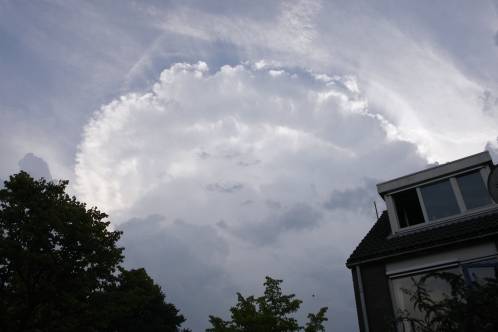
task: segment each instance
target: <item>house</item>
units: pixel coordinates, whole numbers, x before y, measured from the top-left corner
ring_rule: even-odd
[[[446,271],[462,274],[467,281],[496,276],[498,236],[498,206],[492,199],[487,189],[488,177],[494,166],[488,151],[471,156],[378,184],[377,189],[379,194],[384,200],[387,208],[347,260],[346,266],[351,269],[360,331],[365,332],[386,332],[398,310],[406,310],[416,316],[422,314],[416,312],[410,302],[409,297],[403,290],[413,287],[413,278],[417,279],[424,274],[435,271]],[[435,284],[427,286],[434,290],[432,296],[440,296],[448,287],[443,281],[431,278]],[[398,327],[399,330],[409,330],[409,327]]]

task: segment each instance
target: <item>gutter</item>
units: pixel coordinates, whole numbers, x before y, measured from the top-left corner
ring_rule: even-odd
[[[350,269],[359,265],[372,262],[383,260],[388,258],[399,257],[404,255],[442,247],[445,247],[449,245],[462,243],[484,238],[491,237],[498,235],[498,232],[495,232],[473,237],[455,241],[443,243],[442,244],[423,247],[416,249],[409,250],[401,253],[397,252],[389,255],[385,255],[368,259],[361,260],[351,263],[346,263],[346,267]]]

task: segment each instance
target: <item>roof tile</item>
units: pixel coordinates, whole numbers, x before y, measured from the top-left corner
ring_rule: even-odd
[[[435,224],[431,227],[426,227],[408,232],[391,235],[391,231],[389,218],[386,210],[384,212],[353,252],[345,264],[349,267],[367,261],[379,260],[388,257],[400,256],[409,252],[421,250],[436,246],[442,246],[457,242],[498,235],[498,208],[488,212],[463,218],[448,222]]]

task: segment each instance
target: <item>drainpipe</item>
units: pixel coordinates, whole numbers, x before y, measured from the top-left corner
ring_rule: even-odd
[[[359,264],[355,266],[357,277],[358,285],[360,300],[362,312],[363,323],[365,330],[364,332],[369,332],[369,328],[366,309],[365,297],[362,280],[360,268]]]

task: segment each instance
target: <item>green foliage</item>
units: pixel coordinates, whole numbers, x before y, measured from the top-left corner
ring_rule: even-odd
[[[321,308],[317,314],[309,313],[308,316],[309,321],[307,322],[305,327],[304,330],[306,332],[316,332],[325,331],[325,329],[323,325],[323,322],[328,320],[325,315],[327,311],[327,308],[323,307],[325,308]]]
[[[461,332],[474,331],[487,332],[498,331],[498,317],[496,313],[498,308],[498,280],[488,278],[486,282],[466,284],[461,276],[450,273],[444,272],[429,274],[421,278],[418,282],[414,281],[415,287],[414,291],[404,290],[409,295],[414,308],[424,313],[424,318],[414,318],[407,312],[401,312],[397,319],[397,323],[412,326],[412,330],[419,332]],[[437,278],[448,282],[451,288],[450,293],[444,295],[442,299],[434,300],[424,284],[430,278]]]
[[[125,271],[120,265],[123,259],[122,249],[116,245],[122,233],[108,229],[107,215],[94,208],[90,209],[65,193],[68,181],[50,182],[34,179],[24,172],[11,176],[0,191],[0,331],[128,331],[121,322],[125,322],[131,326],[144,323],[142,331],[176,331],[172,326],[178,326],[184,319],[171,304],[164,303],[164,295],[143,270]]]
[[[264,296],[258,297],[250,296],[245,298],[239,293],[237,293],[238,303],[230,309],[231,315],[231,321],[225,321],[218,317],[212,316],[209,317],[212,328],[205,330],[208,332],[240,332],[244,331],[279,332],[290,332],[303,330],[307,332],[313,332],[324,331],[323,322],[328,319],[324,316],[328,308],[321,308],[317,314],[308,314],[309,321],[304,328],[299,325],[296,319],[291,316],[293,313],[297,312],[302,302],[301,300],[295,298],[295,294],[284,295],[280,287],[282,280],[276,280],[266,276]]]

